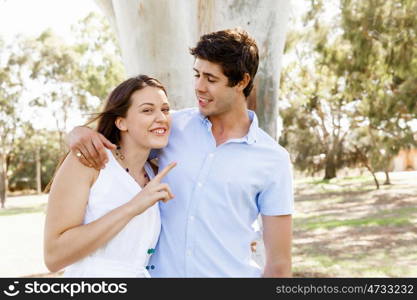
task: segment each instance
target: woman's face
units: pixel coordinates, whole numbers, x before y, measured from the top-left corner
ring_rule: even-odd
[[[131,97],[131,105],[128,110],[125,118],[119,118],[115,121],[117,126],[121,131],[122,144],[124,139],[128,139],[134,142],[137,146],[149,149],[156,149],[165,147],[167,144],[170,131],[171,119],[169,111],[170,109],[168,101],[164,91],[159,88],[148,86],[140,90],[134,92]]]

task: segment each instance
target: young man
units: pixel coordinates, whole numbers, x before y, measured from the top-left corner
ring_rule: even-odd
[[[291,165],[288,153],[260,128],[255,113],[247,110],[246,99],[253,86],[253,82],[258,66],[258,49],[254,40],[242,29],[220,31],[203,35],[191,53],[195,58],[195,91],[199,108],[186,109],[173,114],[173,124],[168,146],[157,153],[160,170],[174,160],[178,166],[166,176],[165,181],[171,188],[175,198],[167,203],[160,203],[162,229],[157,248],[150,261],[149,267],[152,277],[291,277],[291,256],[293,197]],[[71,150],[82,153],[81,158],[86,163],[85,157],[93,164],[101,165],[106,158],[102,150],[103,146],[109,147],[110,143],[88,128],[75,128],[70,137]],[[265,252],[265,267],[262,271],[251,259],[251,242],[257,238],[252,226],[260,213],[262,217]]]

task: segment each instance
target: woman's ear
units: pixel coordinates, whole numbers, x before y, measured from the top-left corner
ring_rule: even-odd
[[[121,131],[127,131],[127,128],[125,118],[121,117],[117,117],[116,121],[115,119],[115,124],[117,128]]]

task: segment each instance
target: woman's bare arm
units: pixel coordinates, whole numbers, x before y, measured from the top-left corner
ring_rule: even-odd
[[[52,185],[49,197],[47,214],[45,226],[44,251],[45,263],[50,271],[56,271],[83,258],[96,250],[113,238],[116,234],[120,232],[131,219],[159,201],[169,201],[173,196],[168,185],[161,182],[162,178],[177,164],[170,164],[150,181],[142,190],[127,203],[115,209],[98,219],[88,224],[83,224],[90,189],[99,174],[96,170],[85,166],[70,152],[58,171]]]

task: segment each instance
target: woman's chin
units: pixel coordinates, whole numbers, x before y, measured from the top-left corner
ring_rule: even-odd
[[[151,143],[151,147],[149,148],[154,149],[160,149],[166,147],[168,143],[168,140],[164,141],[160,141],[156,142],[156,141]]]

